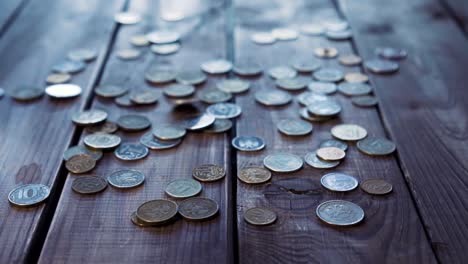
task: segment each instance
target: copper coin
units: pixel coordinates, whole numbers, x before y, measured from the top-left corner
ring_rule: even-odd
[[[386,181],[382,179],[369,179],[369,180],[362,181],[360,185],[361,189],[367,193],[375,195],[384,195],[389,193],[392,192],[392,184],[391,184]]]
[[[96,160],[91,156],[86,154],[79,154],[72,157],[68,160],[66,161],[65,165],[68,171],[76,174],[85,173],[90,171],[94,168],[96,164]]]

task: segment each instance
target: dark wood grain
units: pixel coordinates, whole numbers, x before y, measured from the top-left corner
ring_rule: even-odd
[[[398,146],[398,152],[406,180],[410,187],[436,255],[444,263],[465,263],[467,256],[468,230],[466,222],[468,218],[468,186],[466,157],[468,152],[468,133],[467,126],[468,102],[466,98],[468,93],[464,85],[467,81],[465,66],[468,62],[467,41],[452,19],[442,8],[437,1],[398,1],[386,2],[362,1],[358,4],[352,1],[339,1],[354,30],[356,47],[367,58],[373,57],[373,49],[377,46],[386,45],[402,47],[408,50],[409,57],[400,63],[400,73],[392,76],[372,76],[371,80],[375,85],[375,89],[380,101],[380,109],[387,128]]]
[[[228,263],[233,261],[232,228],[234,226],[231,212],[230,157],[228,134],[219,134],[189,133],[177,148],[163,151],[152,151],[145,160],[138,162],[123,162],[116,159],[112,153],[107,153],[92,174],[106,176],[114,171],[125,168],[132,168],[142,171],[146,176],[145,185],[129,191],[120,191],[110,187],[104,192],[95,196],[81,196],[71,191],[71,183],[77,176],[69,175],[40,259],[40,263],[54,263],[58,262],[111,263]],[[133,89],[148,89],[161,90],[161,86],[152,87],[144,81],[144,73],[151,63],[166,63],[178,68],[190,68],[199,69],[200,62],[225,56],[224,12],[222,3],[214,5],[178,5],[185,12],[196,12],[205,10],[201,16],[193,16],[189,19],[176,23],[168,23],[160,20],[159,13],[167,11],[163,1],[138,0],[131,2],[129,10],[144,15],[144,22],[133,26],[123,26],[119,32],[101,83],[111,83],[126,86]],[[180,178],[191,178],[191,171],[197,165],[212,163],[226,166],[227,174],[224,180],[209,184],[203,184],[203,190],[200,196],[212,198],[219,203],[220,213],[215,219],[205,222],[190,222],[180,219],[168,226],[156,228],[140,228],[131,223],[130,216],[142,202],[159,198],[168,198],[163,191],[170,181]],[[130,47],[129,40],[132,35],[145,32],[162,27],[168,27],[183,34],[181,50],[176,54],[168,56],[155,56],[148,48],[141,48],[144,54],[140,59],[133,61],[122,61],[115,57],[116,50]],[[91,108],[105,108],[110,115],[109,119],[114,121],[121,115],[128,113],[139,113],[151,119],[153,125],[174,121],[171,103],[163,95],[157,105],[145,107],[123,108],[115,105],[112,101],[95,98]],[[119,133],[124,142],[137,142],[142,133]],[[218,77],[210,77],[206,83],[197,88],[197,91],[212,88]]]
[[[451,15],[462,28],[465,32],[466,33],[468,33],[468,6],[466,2],[462,0],[440,0],[440,2],[446,9],[448,13],[448,15]],[[445,12],[435,12],[434,15],[437,16],[442,16],[446,15]]]
[[[345,160],[338,168],[327,171],[314,169],[305,164],[299,172],[285,174],[273,173],[272,183],[258,186],[251,186],[238,182],[237,189],[239,248],[240,263],[436,263],[435,258],[394,155],[383,158],[374,158],[360,154],[352,143]],[[265,74],[260,77],[252,80],[252,89],[245,95],[236,97],[236,102],[242,106],[244,113],[237,123],[237,135],[255,135],[264,138],[266,142],[266,149],[260,152],[252,153],[237,152],[237,170],[251,165],[261,166],[265,156],[279,152],[287,152],[304,157],[306,153],[318,147],[320,142],[331,137],[330,130],[332,126],[341,123],[353,123],[361,125],[366,128],[371,136],[386,136],[376,109],[364,109],[353,106],[349,99],[341,95],[333,95],[344,107],[339,119],[323,123],[314,123],[314,130],[311,135],[297,138],[287,137],[277,132],[276,125],[280,119],[299,119],[297,101],[283,107],[265,107],[255,102],[251,95],[259,89],[277,89],[271,78]],[[253,32],[269,30],[281,26],[290,26],[323,18],[328,16],[337,17],[331,2],[311,1],[278,2],[273,4],[269,1],[252,2],[244,1],[236,1],[236,14],[238,25],[236,32],[236,59],[244,59],[250,57],[262,63],[266,69],[273,66],[287,64],[295,56],[312,57],[313,49],[320,46],[335,46],[342,53],[352,53],[350,42],[331,42],[322,37],[300,36],[297,41],[285,42],[278,42],[270,46],[257,46],[250,41],[250,36]],[[357,177],[360,181],[373,178],[383,178],[392,183],[394,187],[394,193],[384,197],[374,197],[366,194],[359,189],[346,194],[338,194],[327,191],[320,185],[320,177],[330,171],[346,172]],[[320,222],[315,215],[315,209],[319,203],[334,199],[342,199],[355,202],[363,208],[366,214],[366,219],[362,224],[349,228],[337,228],[328,226]],[[243,213],[248,209],[255,206],[270,207],[278,213],[278,220],[274,225],[266,227],[255,227],[244,222]],[[337,60],[324,61],[324,65],[338,66]],[[359,71],[359,68],[347,68],[346,71]]]
[[[0,251],[0,263],[21,262],[27,255],[31,245],[36,239],[35,235],[42,232],[40,222],[46,217],[43,213],[53,201],[43,205],[28,209],[15,208],[10,205],[7,199],[8,194],[15,186],[26,183],[41,183],[52,187],[55,194],[55,185],[62,161],[62,155],[70,143],[76,130],[70,121],[70,116],[84,106],[92,84],[102,64],[103,56],[106,51],[113,27],[112,14],[123,6],[123,1],[89,2],[74,2],[54,0],[34,1],[27,6],[5,34],[0,42],[0,55],[2,59],[0,66],[0,84],[7,92],[22,84],[31,84],[45,87],[45,79],[52,65],[64,59],[68,51],[74,48],[87,47],[93,48],[100,52],[100,58],[88,66],[86,70],[73,78],[73,82],[83,87],[83,94],[75,99],[58,101],[45,97],[30,103],[18,103],[6,95],[0,99],[0,150],[2,154],[0,161],[0,194],[2,198],[0,203],[1,219],[0,237],[2,244]]]
[[[0,3],[0,38],[4,31],[8,28],[8,27],[15,19],[19,13],[24,7],[28,0],[5,0]]]

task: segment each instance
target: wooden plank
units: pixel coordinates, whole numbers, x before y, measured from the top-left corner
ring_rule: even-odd
[[[437,12],[437,9],[431,9],[430,7],[430,10],[436,10],[436,11],[432,11],[433,16],[435,19],[449,15],[450,16],[451,15],[462,28],[465,32],[466,33],[468,33],[468,6],[465,1],[459,0],[440,0],[441,5],[446,8],[449,13],[447,14],[444,12]]]
[[[231,187],[230,182],[229,143],[227,134],[216,135],[200,133],[189,133],[177,148],[163,151],[152,151],[146,159],[140,162],[123,162],[116,159],[112,153],[107,153],[92,173],[102,176],[123,168],[132,168],[142,171],[146,176],[145,184],[141,187],[127,191],[120,191],[110,187],[104,192],[95,196],[79,196],[71,190],[71,183],[77,176],[69,175],[39,261],[41,263],[67,262],[100,263],[229,263],[233,260],[232,243],[232,210],[230,206]],[[224,13],[221,5],[207,13],[176,23],[169,23],[161,21],[158,15],[165,11],[163,1],[137,0],[130,3],[129,11],[144,14],[144,22],[134,26],[125,26],[120,30],[108,64],[103,75],[102,83],[112,83],[129,87],[133,89],[161,89],[161,86],[151,87],[144,81],[144,72],[151,64],[156,62],[170,64],[177,68],[190,68],[199,69],[200,62],[225,56]],[[194,166],[209,163],[225,165],[228,172],[224,180],[210,184],[204,184],[201,196],[212,198],[219,203],[220,213],[215,219],[205,222],[190,222],[180,219],[168,226],[156,228],[140,228],[131,223],[130,216],[142,202],[158,198],[168,198],[164,193],[165,186],[172,180],[180,178],[191,178],[191,172]],[[178,53],[170,56],[156,56],[147,48],[143,48],[144,55],[140,59],[133,61],[121,61],[114,56],[118,49],[130,47],[129,40],[132,35],[145,32],[162,27],[168,27],[184,34],[181,42],[182,48]],[[139,113],[148,117],[154,125],[174,121],[174,117],[171,112],[173,105],[163,95],[157,105],[146,107],[123,108],[115,105],[112,101],[95,98],[91,108],[104,108],[110,115],[109,120],[115,120],[121,115],[129,113]],[[118,133],[124,141],[137,142],[142,133]],[[217,77],[210,77],[208,81],[196,90],[212,88]],[[192,11],[205,8],[199,1],[196,6],[186,4],[184,11]]]
[[[398,152],[406,180],[409,185],[436,254],[442,263],[463,263],[467,257],[468,230],[466,222],[468,218],[468,186],[466,158],[468,152],[467,125],[468,103],[465,99],[468,93],[463,84],[467,82],[465,66],[468,62],[468,54],[466,50],[467,40],[437,1],[379,1],[378,5],[373,1],[362,1],[358,3],[342,0],[340,4],[354,29],[356,46],[365,58],[371,58],[375,47],[384,45],[402,47],[408,50],[409,57],[400,63],[400,73],[392,76],[371,76],[376,92],[380,99],[380,109],[387,127],[398,146]],[[432,16],[434,12],[441,14],[437,17]]]
[[[238,182],[237,189],[239,256],[241,263],[377,263],[383,261],[390,263],[436,263],[434,256],[395,157],[373,158],[359,153],[355,145],[351,144],[345,161],[336,169],[326,171],[314,169],[305,164],[299,172],[284,174],[274,172],[271,184],[251,186]],[[237,171],[248,166],[262,166],[264,157],[272,153],[287,152],[304,157],[307,152],[317,148],[321,141],[331,138],[330,131],[331,127],[340,123],[354,123],[364,126],[371,136],[386,136],[376,109],[364,109],[353,106],[349,99],[339,94],[333,96],[342,104],[343,108],[340,118],[324,123],[314,123],[314,132],[309,136],[294,138],[281,135],[276,128],[278,121],[284,119],[300,119],[298,114],[299,106],[296,101],[285,107],[266,107],[254,102],[253,93],[261,89],[277,89],[271,78],[265,74],[252,80],[252,89],[245,95],[236,97],[236,102],[242,106],[244,113],[237,123],[237,135],[255,135],[264,138],[266,142],[266,149],[260,152],[252,153],[237,152]],[[265,69],[274,66],[287,64],[294,56],[312,57],[314,48],[322,46],[334,46],[342,53],[353,53],[349,42],[331,42],[322,37],[300,36],[297,41],[279,42],[269,46],[258,46],[250,41],[250,35],[255,32],[269,30],[273,27],[292,26],[315,20],[321,21],[328,16],[337,17],[331,2],[318,1],[291,1],[273,4],[269,1],[236,1],[237,18],[240,23],[236,30],[236,60],[251,58],[264,65]],[[330,171],[344,172],[355,176],[361,181],[372,178],[384,178],[394,185],[394,193],[384,197],[373,197],[358,189],[346,194],[338,194],[327,191],[320,185],[320,177]],[[357,203],[366,211],[365,223],[349,228],[337,228],[328,226],[320,222],[315,215],[315,210],[319,203],[335,199],[343,199]],[[267,227],[255,227],[244,222],[243,213],[248,209],[257,206],[270,207],[278,213],[277,223]],[[333,65],[347,71],[359,71],[359,68],[341,68],[335,60],[324,61],[324,65]]]
[[[47,211],[53,210],[62,159],[62,154],[68,147],[76,130],[70,121],[70,115],[83,107],[90,92],[90,87],[95,80],[103,61],[114,25],[112,15],[123,6],[123,1],[91,2],[49,0],[30,2],[0,41],[0,55],[3,61],[0,65],[0,84],[7,92],[21,84],[45,85],[44,81],[52,66],[65,58],[67,52],[74,48],[87,47],[94,48],[101,53],[97,61],[90,64],[85,71],[74,77],[72,81],[83,88],[83,93],[79,98],[63,101],[51,100],[45,96],[39,100],[29,103],[16,102],[6,95],[0,101],[0,151],[3,155],[0,161],[0,196],[3,197],[0,207],[2,213],[0,237],[3,246],[0,250],[0,263],[22,262],[28,255],[28,251],[40,249],[40,243],[42,233],[47,226]],[[28,209],[15,208],[10,205],[7,199],[8,193],[16,186],[23,183],[41,183],[53,187],[51,197],[47,204]]]
[[[0,3],[0,38],[3,33],[13,21],[19,13],[24,7],[27,2],[27,0],[5,0]]]

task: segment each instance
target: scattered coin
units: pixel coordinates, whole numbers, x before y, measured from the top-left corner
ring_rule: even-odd
[[[253,76],[261,74],[263,70],[261,65],[252,60],[239,60],[241,61],[237,61],[233,67],[233,71],[238,75],[245,76]]]
[[[139,206],[136,212],[137,219],[144,223],[152,225],[158,225],[165,224],[171,220],[175,217],[178,211],[178,207],[176,203],[168,200],[160,199],[149,201]]]
[[[136,49],[132,49],[130,48],[128,49],[123,49],[119,50],[116,52],[116,56],[120,59],[125,60],[133,60],[138,59],[141,55],[141,51]]]
[[[157,126],[153,128],[153,136],[161,140],[174,140],[179,139],[185,136],[186,132],[187,131],[183,128],[175,125],[167,124],[163,124],[161,125],[157,125]]]
[[[236,136],[232,141],[232,146],[237,149],[241,151],[257,151],[262,149],[266,146],[262,138],[257,137],[253,136]]]
[[[375,51],[377,55],[385,59],[395,60],[399,60],[403,59],[407,57],[407,51],[403,49],[399,48],[387,47],[380,47],[375,49],[377,50]]]
[[[331,58],[335,58],[338,54],[338,52],[336,48],[330,47],[319,47],[321,48],[316,48],[314,51],[315,56],[319,57],[320,58],[327,58],[327,59]]]
[[[289,78],[277,79],[275,82],[277,86],[283,89],[293,91],[304,89],[310,81],[309,78],[302,76],[297,76],[293,78]]]
[[[326,82],[337,82],[341,81],[344,77],[344,75],[342,71],[338,69],[332,68],[323,68],[316,71],[312,74],[314,78],[319,81]]]
[[[118,125],[122,130],[134,132],[132,131],[140,131],[146,129],[151,126],[151,124],[150,120],[146,117],[141,115],[134,114],[130,114],[128,115],[123,115],[118,118],[117,123]]]
[[[131,216],[131,220],[133,224],[138,226],[141,227],[150,227],[154,225],[150,224],[144,222],[139,219],[136,213],[137,212],[133,212]]]
[[[316,23],[308,23],[310,24],[305,24],[301,25],[300,29],[301,33],[308,35],[313,35],[311,36],[319,35],[323,34],[325,31],[324,27],[320,24]]]
[[[166,194],[174,198],[187,198],[195,196],[199,194],[202,190],[202,186],[199,182],[192,179],[178,179],[173,181],[168,184],[165,190]]]
[[[72,157],[80,154],[84,154],[88,155],[94,159],[96,161],[101,159],[103,155],[102,151],[98,150],[93,150],[86,147],[82,145],[79,145],[71,147],[64,152],[63,157],[64,160],[67,161]]]
[[[372,92],[372,88],[367,84],[363,83],[342,83],[338,85],[338,91],[347,96],[360,96],[368,94]]]
[[[102,97],[109,98],[119,97],[127,93],[129,89],[125,87],[109,84],[103,84],[105,85],[100,85],[95,88],[94,91],[96,94]]]
[[[244,92],[248,90],[250,86],[250,82],[239,79],[225,79],[220,81],[216,84],[216,85],[218,89],[224,92],[229,93],[240,93]]]
[[[138,47],[147,46],[149,45],[149,41],[146,37],[146,35],[135,35],[131,37],[130,42],[133,45]]]
[[[342,200],[332,200],[321,203],[316,209],[316,213],[320,220],[321,220],[328,224],[338,226],[348,226],[357,224],[364,219],[364,212],[362,208],[354,203]]]
[[[51,97],[59,99],[73,98],[81,94],[82,90],[83,89],[79,86],[74,84],[56,84],[46,87],[45,92]]]
[[[14,205],[23,207],[32,206],[40,203],[46,200],[50,194],[50,190],[48,186],[41,184],[25,184],[14,188],[8,195],[8,199],[10,203]]]
[[[108,181],[110,185],[116,188],[123,189],[133,188],[139,186],[144,183],[145,178],[144,174],[138,171],[134,170],[129,170],[125,169],[127,170],[122,170],[116,171],[112,173],[107,177],[107,181]]]
[[[93,134],[87,135],[84,139],[84,141],[85,145],[91,148],[96,149],[111,149],[116,147],[121,144],[121,139],[119,136],[108,134],[98,133],[100,134]]]
[[[72,121],[76,124],[85,126],[98,124],[106,120],[106,119],[108,115],[107,113],[101,110],[93,109],[90,110],[76,113],[72,116]]]
[[[316,155],[321,159],[327,161],[337,161],[341,160],[345,158],[346,154],[342,149],[335,147],[323,147],[316,150]]]
[[[160,14],[162,19],[169,22],[176,22],[184,19],[186,16],[183,12],[174,10],[167,10],[167,13],[165,9],[165,12],[161,14]]]
[[[70,51],[67,55],[68,59],[75,61],[81,61],[88,62],[92,61],[97,58],[97,53],[95,50],[89,49],[77,49]]]
[[[199,70],[186,70],[184,71],[178,72],[175,78],[178,83],[189,85],[197,85],[203,83],[206,79],[206,75],[202,72]]]
[[[350,27],[349,26],[348,22],[342,19],[329,19],[322,22],[323,26],[325,27],[327,31],[340,31],[345,30]]]
[[[94,168],[96,164],[96,160],[91,156],[87,154],[78,154],[71,157],[71,158],[66,161],[65,166],[69,172],[71,172],[77,174],[85,173],[90,171]]]
[[[303,166],[303,162],[301,158],[295,155],[287,153],[277,153],[275,154],[269,155],[265,157],[263,162],[265,167],[275,172],[291,172],[299,170]]]
[[[210,126],[214,123],[216,119],[213,115],[209,114],[203,114],[199,115],[196,115],[188,118],[183,121],[182,123],[185,128],[189,130],[198,130],[206,128]]]
[[[367,135],[367,130],[362,127],[358,125],[352,124],[340,124],[342,125],[338,125],[334,126],[331,130],[331,134],[336,138],[340,140],[349,141],[357,141],[362,139],[366,137]]]
[[[376,97],[367,95],[363,95],[365,96],[357,96],[352,98],[351,101],[353,104],[362,107],[370,107],[374,106],[378,104],[378,101]]]
[[[181,45],[178,43],[171,43],[169,44],[153,44],[151,47],[151,51],[156,54],[161,55],[169,55],[175,53],[180,49]]]
[[[399,70],[399,67],[397,63],[378,59],[373,59],[375,60],[369,60],[364,62],[364,64],[365,68],[369,70],[371,72],[377,74],[388,74],[393,73]]]
[[[122,143],[114,152],[114,154],[118,159],[126,161],[130,161],[139,160],[145,158],[149,153],[149,151],[147,147],[141,144],[127,143]]]
[[[199,221],[211,219],[213,217],[217,214],[219,210],[219,206],[216,201],[206,198],[197,197],[193,197],[182,201],[179,205],[179,214],[184,218],[188,220]]]
[[[382,138],[370,137],[368,137],[364,139],[357,142],[357,148],[362,152],[369,155],[377,156],[384,155],[388,155],[392,153],[396,150],[396,146],[395,145],[392,141]]]
[[[146,90],[144,91],[137,91],[129,95],[130,101],[135,104],[142,105],[154,104],[158,101],[160,97],[160,93],[156,91]]]
[[[92,176],[82,176],[80,177],[75,179],[73,182],[71,187],[73,191],[74,191],[81,194],[93,194],[98,193],[106,189],[108,184],[106,180],[100,177]]]
[[[105,122],[97,125],[95,125],[86,127],[86,131],[89,133],[101,133],[110,134],[115,133],[118,129],[117,123],[116,125],[115,123],[108,121]]]
[[[307,109],[310,114],[322,117],[332,117],[338,115],[341,111],[342,108],[338,102],[333,101],[328,101],[318,102],[315,104],[311,104],[307,106]]]
[[[344,79],[346,82],[353,83],[364,83],[368,81],[369,80],[368,76],[362,73],[358,72],[351,72],[353,73],[349,73],[345,74]]]
[[[231,103],[216,103],[218,104],[213,104],[209,106],[206,110],[207,113],[212,115],[216,118],[221,119],[229,119],[237,117],[242,113],[241,107],[235,104]]]
[[[135,105],[134,104],[130,98],[130,96],[129,94],[125,94],[125,95],[114,98],[114,101],[117,105],[126,107],[131,106]]]
[[[203,132],[210,133],[222,133],[227,131],[231,129],[232,127],[232,121],[231,121],[228,119],[216,119],[214,123],[210,126],[204,129]]]
[[[28,101],[37,99],[43,96],[44,92],[45,91],[41,88],[37,87],[28,85],[21,85],[14,88],[15,89],[9,91],[9,95],[14,99],[20,101]]]
[[[340,149],[344,151],[346,151],[348,148],[348,144],[345,143],[345,142],[333,139],[329,139],[324,141],[319,145],[320,148],[329,147],[335,147]]]
[[[192,170],[192,176],[196,179],[202,182],[211,182],[220,180],[220,179],[224,178],[225,174],[225,169],[222,167],[218,165],[210,164],[205,164],[197,167]]]
[[[270,209],[269,208],[257,207],[247,209],[244,214],[244,219],[247,223],[258,226],[264,226],[272,224],[276,221],[277,217],[276,213]]]
[[[362,182],[361,182],[360,186],[362,190],[369,194],[378,195],[384,195],[390,193],[393,189],[392,185],[388,182],[382,179],[369,179]]]
[[[342,65],[347,66],[356,66],[361,64],[362,62],[362,58],[356,55],[352,54],[348,54],[344,55],[341,55],[338,59],[338,60]]]
[[[168,66],[158,65],[153,65],[149,67],[145,73],[145,79],[149,82],[155,84],[160,84],[167,83],[172,81],[176,78],[177,74],[172,68]]]
[[[199,95],[200,100],[206,103],[211,104],[220,103],[228,101],[232,98],[232,95],[229,93],[221,91],[217,89],[215,90],[202,91]]]
[[[290,40],[294,40],[298,38],[298,32],[295,30],[291,28],[276,28],[271,31],[271,34],[275,39],[285,41]]]
[[[278,122],[277,127],[280,132],[286,135],[293,136],[301,136],[306,135],[312,132],[313,128],[313,126],[309,123],[304,121],[292,119],[285,119]]]
[[[292,98],[288,93],[282,91],[276,90],[263,90],[256,92],[255,95],[254,94],[256,101],[264,105],[269,106],[279,106],[287,104],[291,102]]]
[[[343,30],[337,31],[326,31],[326,34],[325,34],[328,39],[338,41],[347,40],[351,38],[352,37],[352,33],[351,30],[347,29]]]
[[[60,84],[68,82],[70,79],[71,81],[71,75],[67,73],[53,73],[49,75],[48,74],[46,81],[49,84]]]
[[[335,173],[330,173],[326,174],[322,177],[320,181],[323,187],[331,191],[340,192],[345,192],[353,190],[358,186],[358,183],[357,179],[352,176],[342,173],[337,173],[333,172]]]
[[[0,88],[0,98],[2,98],[4,96],[5,92],[3,88]]]
[[[274,79],[292,78],[296,76],[297,75],[297,71],[292,68],[288,66],[275,66],[277,67],[270,68],[268,71],[269,76]]]
[[[261,45],[265,45],[272,44],[276,42],[276,39],[271,32],[259,32],[251,35],[251,40],[255,43]]]
[[[172,84],[164,88],[164,93],[166,96],[173,97],[178,97],[176,98],[182,97],[186,97],[191,95],[195,93],[195,87],[191,85],[179,84]]]
[[[291,64],[294,69],[300,72],[310,72],[318,70],[322,65],[322,64],[319,60],[312,58],[304,58],[300,57],[302,58],[297,58],[293,60]]]
[[[238,172],[238,179],[243,182],[249,184],[259,184],[264,183],[270,180],[271,178],[271,172],[261,167],[250,167],[242,169]]]
[[[157,30],[147,34],[146,36],[149,41],[154,44],[166,44],[175,42],[179,41],[180,37],[180,34],[174,31],[162,30]]]
[[[317,102],[329,101],[333,100],[332,98],[324,94],[313,92],[303,92],[305,93],[301,93],[297,98],[298,102],[301,104],[306,106],[312,104],[319,103]]]
[[[141,17],[139,14],[130,12],[119,12],[114,15],[114,19],[117,23],[124,24],[128,25],[133,24],[139,23],[141,21]]]
[[[159,150],[171,148],[177,146],[181,141],[181,139],[171,140],[160,140],[154,137],[151,131],[143,135],[140,139],[140,143],[153,150]]]
[[[72,74],[77,73],[85,69],[86,65],[85,63],[81,61],[77,61],[65,60],[53,66],[52,69],[55,72],[61,73],[65,73]]]
[[[323,82],[313,81],[308,83],[308,84],[307,88],[313,92],[324,94],[330,94],[335,93],[337,89],[337,85],[335,83],[331,82]]]
[[[313,122],[324,122],[329,120],[333,117],[324,116],[320,116],[309,114],[309,112],[307,108],[306,107],[299,109],[299,115],[304,119]]]
[[[321,169],[327,169],[334,168],[340,164],[340,161],[326,161],[318,158],[315,151],[305,154],[307,155],[304,157],[304,161],[309,165],[314,168]]]
[[[232,67],[232,63],[229,61],[221,59],[216,59],[218,60],[214,60],[203,62],[200,67],[203,71],[209,74],[222,74],[231,71]]]

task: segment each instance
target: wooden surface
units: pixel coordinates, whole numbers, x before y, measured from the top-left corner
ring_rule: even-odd
[[[79,98],[58,102],[45,97],[30,103],[18,103],[6,95],[0,99],[0,192],[1,196],[0,263],[38,262],[43,263],[388,263],[463,263],[466,257],[468,206],[466,170],[467,136],[466,66],[468,62],[467,41],[460,25],[462,8],[453,8],[454,0],[377,1],[321,0],[269,1],[212,1],[208,0],[172,1],[128,0],[102,1],[31,0],[0,2],[0,86],[8,91],[18,84],[34,84],[45,86],[44,80],[54,64],[65,58],[67,52],[75,48],[89,47],[99,51],[99,58],[71,80],[85,89]],[[378,108],[356,108],[344,95],[333,95],[344,106],[340,118],[326,123],[314,123],[314,132],[306,137],[293,138],[280,135],[275,124],[283,118],[299,119],[297,101],[283,107],[265,107],[255,102],[252,96],[258,89],[278,89],[266,74],[253,78],[251,90],[232,99],[244,109],[231,131],[220,135],[189,133],[177,148],[152,152],[144,161],[123,163],[107,152],[92,174],[103,176],[122,168],[135,168],[146,174],[145,184],[133,190],[120,191],[110,187],[103,193],[93,196],[81,196],[71,191],[71,184],[77,176],[65,172],[61,155],[71,145],[77,144],[87,134],[71,124],[70,116],[81,109],[103,108],[110,114],[109,119],[115,121],[121,114],[134,113],[145,115],[155,124],[175,121],[179,116],[172,111],[172,103],[163,96],[155,106],[131,108],[121,107],[93,95],[92,90],[98,84],[112,83],[135,89],[161,90],[162,86],[151,86],[143,79],[144,71],[153,63],[167,64],[179,68],[198,68],[201,62],[216,58],[235,60],[250,58],[260,62],[265,68],[288,63],[295,56],[312,57],[313,47],[336,46],[341,53],[356,52],[364,58],[372,58],[375,46],[390,45],[407,49],[409,54],[398,74],[384,77],[371,75],[371,84],[380,103]],[[261,166],[266,155],[282,151],[302,156],[330,137],[330,127],[340,123],[354,123],[364,126],[371,135],[389,137],[397,143],[397,154],[383,158],[364,156],[351,144],[345,162],[335,169],[356,176],[360,181],[371,178],[384,178],[394,185],[394,193],[383,197],[372,197],[358,189],[348,194],[336,194],[326,191],[320,186],[319,179],[326,171],[314,169],[305,164],[300,171],[289,174],[274,173],[271,183],[251,187],[236,180],[237,171],[251,165]],[[204,185],[202,196],[215,199],[220,204],[220,216],[207,222],[195,223],[178,219],[174,224],[159,228],[138,228],[130,222],[129,216],[143,201],[168,197],[163,193],[167,183],[178,178],[190,178],[192,168],[203,163],[214,163],[226,166],[227,174],[223,181]],[[332,42],[323,37],[300,36],[298,40],[260,47],[249,40],[252,33],[282,26],[292,26],[338,16],[341,11],[348,18],[354,33],[353,41]],[[158,28],[167,28],[182,33],[182,50],[171,56],[156,56],[146,47],[138,61],[121,61],[114,56],[119,49],[130,47],[130,36]],[[323,224],[315,217],[315,208],[319,203],[331,199],[346,199],[358,204],[367,212],[363,224],[350,228],[334,228]],[[22,183],[42,183],[52,187],[52,195],[45,205],[28,209],[13,208],[6,199],[9,190]],[[254,206],[268,206],[280,215],[275,225],[259,228],[245,224],[242,212]],[[267,148],[260,152],[247,154],[233,150],[229,142],[237,135],[256,135],[265,138]],[[129,26],[117,26],[112,19],[113,14],[123,9],[143,14],[143,22]],[[176,23],[163,22],[159,16],[175,10],[186,12],[188,18]],[[212,89],[222,76],[212,76],[196,90]],[[142,133],[117,132],[127,142],[137,142]],[[323,64],[341,67],[334,59]],[[361,71],[356,68],[341,68],[347,71]]]

